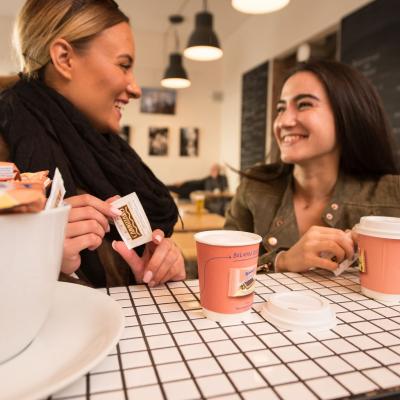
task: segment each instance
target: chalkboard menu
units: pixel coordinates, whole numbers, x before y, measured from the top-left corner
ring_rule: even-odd
[[[341,25],[341,60],[361,70],[370,80],[374,84],[383,100],[384,105],[398,143],[397,152],[400,157],[400,0],[376,0],[343,19]]]
[[[265,160],[266,134],[267,91],[268,71],[268,61],[244,74],[242,80],[242,107],[241,130],[241,171],[256,163]]]

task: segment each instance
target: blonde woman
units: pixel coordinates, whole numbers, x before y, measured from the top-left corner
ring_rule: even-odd
[[[8,153],[7,159],[16,163],[21,169],[30,171],[59,168],[63,176],[69,202],[72,206],[65,244],[62,271],[67,274],[74,272],[85,282],[94,286],[109,286],[143,282],[153,286],[166,281],[184,279],[185,275],[183,259],[179,250],[169,238],[177,218],[177,209],[168,191],[132,149],[117,134],[123,109],[131,99],[140,97],[141,92],[134,78],[135,45],[128,18],[113,0],[27,0],[18,16],[15,27],[15,43],[21,66],[20,81],[2,93],[0,99],[0,131],[4,142],[1,154]],[[108,220],[119,212],[108,204],[113,199],[136,191],[144,207],[153,229],[153,241],[137,252],[127,250]]]

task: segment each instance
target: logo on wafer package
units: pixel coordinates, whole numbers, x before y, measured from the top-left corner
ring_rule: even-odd
[[[122,214],[120,218],[124,225],[132,240],[140,237],[142,236],[142,234],[135,220],[132,215],[128,205],[125,205],[118,208],[121,210]]]

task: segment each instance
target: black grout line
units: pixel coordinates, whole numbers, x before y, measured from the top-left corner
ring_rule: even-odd
[[[353,337],[364,336],[376,342],[379,347],[376,350],[388,349],[393,352],[398,356],[400,355],[390,348],[397,345],[384,345],[371,337],[370,335],[388,332],[398,339],[400,338],[390,331],[400,330],[400,324],[391,318],[400,318],[399,309],[390,307],[397,316],[387,317],[374,309],[388,309],[388,306],[378,301],[368,299],[365,295],[360,294],[364,299],[355,300],[351,298],[353,296],[345,296],[354,293],[354,288],[358,283],[352,280],[346,274],[334,281],[334,285],[325,286],[323,282],[332,281],[327,275],[318,271],[314,271],[309,275],[303,275],[299,277],[309,278],[311,282],[297,282],[293,276],[279,276],[275,279],[268,275],[269,278],[265,285],[263,280],[259,281],[260,286],[268,289],[269,293],[260,294],[258,298],[265,299],[262,297],[274,293],[274,287],[278,286],[290,289],[294,284],[299,285],[305,288],[296,291],[304,291],[313,292],[327,299],[333,306],[337,306],[344,311],[337,311],[338,320],[343,327],[350,327],[355,330],[353,334],[343,336],[339,333],[332,331],[336,337],[335,338],[319,339],[310,333],[308,333],[313,341],[304,343],[296,343],[282,331],[264,333],[267,335],[274,333],[279,333],[303,353],[305,352],[298,346],[309,343],[319,343],[334,354],[318,357],[317,359],[321,359],[334,356],[338,357],[352,368],[352,371],[332,375],[323,367],[317,363],[318,367],[322,369],[328,375],[325,377],[332,377],[342,387],[344,386],[334,378],[338,376],[358,371],[356,368],[341,356],[351,354],[360,352],[369,356],[378,362],[378,366],[365,369],[360,371],[368,380],[372,382],[380,388],[380,385],[362,372],[379,368],[383,368],[391,372],[396,376],[400,376],[389,367],[400,363],[394,363],[390,365],[384,365],[377,359],[368,353],[371,349],[363,350],[348,339]],[[235,389],[238,395],[242,398],[243,397],[229,377],[228,373],[224,369],[218,359],[219,356],[214,355],[209,346],[205,341],[200,333],[214,328],[198,329],[193,319],[188,315],[195,310],[189,309],[185,309],[183,304],[177,301],[177,297],[182,293],[176,293],[172,291],[175,287],[171,287],[166,284],[166,288],[174,299],[176,303],[168,303],[158,304],[156,301],[154,305],[158,310],[160,315],[174,343],[177,344],[174,335],[178,333],[198,333],[201,343],[206,346],[212,357],[217,363],[223,373],[227,378]],[[256,367],[252,362],[240,348],[236,341],[238,339],[251,337],[255,337],[259,338],[251,326],[257,323],[263,323],[261,322],[249,323],[245,325],[255,336],[247,336],[236,338],[231,337],[227,328],[231,325],[223,326],[217,323],[217,327],[221,329],[228,337],[233,346],[239,351],[233,354],[243,354],[249,363],[260,375],[266,382],[268,387],[274,390],[274,387],[270,386],[260,371],[258,370],[264,366]],[[177,304],[187,320],[167,321],[164,315],[168,313],[160,310],[166,304]],[[339,340],[343,340],[356,349],[350,352],[340,354],[327,346],[325,342],[331,340]],[[369,310],[368,304],[362,304],[368,301],[372,301],[381,306],[370,309],[383,317],[375,319],[376,323],[365,318],[369,317],[360,315],[356,312],[364,312]],[[363,333],[355,326],[352,326],[358,322],[369,322],[381,329],[380,332],[372,332],[368,334]],[[188,331],[172,332],[169,323],[189,322],[193,329]],[[344,321],[340,319],[340,312],[352,313],[362,319],[353,323]],[[399,325],[399,328],[394,327],[388,330],[380,328],[378,324],[380,320],[388,320]],[[254,352],[265,350],[270,350],[279,361],[280,358],[273,350],[283,346],[277,346],[270,349],[262,340],[262,343],[265,348],[261,350],[254,350]],[[362,310],[355,310],[347,309],[344,304],[354,303],[364,307]],[[193,286],[189,286],[184,281],[182,288],[185,288],[198,299],[198,293],[194,292]],[[301,383],[309,390],[314,393],[312,389],[306,383],[319,378],[311,378],[306,380],[299,379],[299,383]],[[148,344],[145,338],[141,321],[136,309],[136,316],[137,322],[142,332],[147,348],[149,348]],[[192,373],[187,360],[180,351],[179,346],[175,345],[180,353],[182,359],[191,375]],[[314,288],[310,288],[305,285],[313,282],[317,284],[321,287]],[[332,291],[336,293],[323,295],[319,293],[325,289]],[[288,362],[283,363],[298,379],[297,374],[293,371]],[[388,389],[378,389],[379,393],[390,393],[392,388]],[[157,297],[154,292],[150,289],[149,294],[154,301]],[[312,360],[316,358],[312,358],[305,353],[307,359],[294,361],[293,362]],[[347,397],[353,399],[363,397],[365,394],[361,395],[353,395]],[[349,300],[337,303],[334,299],[341,300],[343,297]],[[343,293],[339,290],[341,287],[344,290],[350,290],[350,292]],[[130,290],[128,289],[131,299],[132,305],[134,302]],[[261,388],[245,389],[250,391],[265,388]],[[242,372],[249,369],[247,369],[232,372]],[[206,359],[210,356],[198,358],[201,359]],[[192,380],[196,384],[196,378],[192,378]],[[152,359],[153,365],[156,370],[153,358]],[[271,279],[275,283],[271,285]],[[148,351],[151,357],[151,350]],[[213,343],[218,343],[218,341],[213,341]],[[281,283],[282,280],[287,283]],[[334,288],[338,289],[337,293]],[[242,326],[240,325],[232,325],[234,326]],[[213,375],[205,375],[205,377]],[[347,391],[351,391],[345,387]],[[351,286],[353,289],[349,289]]]
[[[177,303],[181,308],[182,312],[184,312],[194,329],[194,330],[198,335],[201,341],[201,343],[205,345],[215,361],[218,365],[221,370],[230,383],[238,395],[241,399],[244,399],[243,396],[238,389],[233,381],[230,377],[226,372],[219,360],[218,358],[213,352],[208,344],[204,339],[190,317],[187,311],[194,311],[192,310],[185,310],[181,305],[181,303],[178,303],[176,299],[175,295],[176,294],[171,291],[171,293]],[[193,292],[187,284],[186,286],[186,282],[183,282],[190,292],[195,296],[196,300],[200,303],[199,297],[198,294]],[[227,396],[231,393],[226,393]],[[201,305],[200,305],[200,309],[201,309]]]
[[[175,346],[174,346],[178,351],[182,359],[185,366],[189,372],[190,376],[196,387],[202,399],[204,399],[205,398],[200,387],[197,382],[184,356],[182,351],[177,343],[177,342],[169,325],[164,316],[164,314],[161,310],[159,305],[155,300],[156,296],[153,295],[151,290],[149,290],[154,302],[165,325],[173,341]],[[156,368],[156,366],[154,363],[154,367]],[[175,301],[177,303],[176,298]],[[170,382],[169,380],[168,383]]]
[[[232,342],[236,346],[240,353],[232,353],[235,354],[241,354],[249,363],[252,367],[253,370],[254,368],[262,379],[263,379],[267,386],[269,388],[280,398],[281,398],[273,386],[270,385],[268,381],[264,376],[258,369],[253,362],[250,357],[247,356],[246,352],[243,352],[238,345],[226,330],[226,326],[224,326],[219,323],[216,324]],[[251,324],[245,325],[241,324],[237,325],[228,325],[228,327],[233,326],[244,326],[248,328],[254,334],[249,336],[243,338],[250,337],[257,337],[256,333],[249,328],[249,325],[253,325]],[[200,293],[195,293],[197,298],[200,303]],[[223,366],[219,365],[223,372],[227,374]],[[278,356],[274,352],[275,357],[282,362]],[[231,371],[234,372],[240,372],[245,370],[239,370],[237,371]],[[204,330],[211,329],[216,329],[214,328],[208,328]],[[241,397],[242,399],[241,393],[237,392]],[[263,342],[262,342],[265,347],[267,345]],[[266,349],[271,351],[267,346]],[[262,389],[261,387],[256,389]],[[239,337],[235,339],[240,339]],[[232,354],[227,354],[228,356]],[[216,358],[218,356],[213,356]],[[215,343],[216,341],[212,341]],[[218,362],[220,364],[219,359]]]
[[[158,372],[153,358],[149,344],[145,335],[144,329],[142,323],[141,325],[140,317],[137,311],[137,308],[134,302],[131,291],[130,291],[129,287],[126,287],[130,300],[131,300],[132,308],[137,319],[139,324],[139,328],[141,331],[143,340],[144,340],[149,357],[151,362],[154,369],[154,372],[156,376],[157,382],[160,388],[161,392],[162,395],[164,399],[167,399],[167,397]]]
[[[121,377],[123,391],[125,400],[129,400],[126,384],[125,375],[123,371],[122,361],[121,357],[119,341],[116,346],[118,363]],[[111,297],[109,288],[107,288],[107,294]],[[126,318],[124,314],[124,322]],[[89,400],[91,399],[86,399]]]
[[[331,352],[333,352],[333,354],[321,357],[318,357],[318,359],[325,357],[329,357],[336,356],[340,358],[344,362],[349,365],[356,370],[358,370],[356,368],[344,359],[342,358],[342,354],[336,353],[335,350],[330,349],[324,342],[316,338],[314,338],[317,342],[321,344]],[[284,364],[290,369],[295,376],[297,376],[302,383],[305,384],[308,380],[305,381],[301,379],[300,378],[292,368],[291,369],[289,363],[282,363]],[[299,343],[299,345],[290,340],[290,338],[285,335],[284,335],[288,340],[303,353],[304,353],[301,348],[298,348],[299,346],[301,344],[305,344],[307,343]],[[341,339],[347,342],[346,338],[351,336],[348,336],[345,337],[336,332],[334,332],[337,336],[338,334],[338,339]],[[319,365],[328,375],[329,376],[336,380],[334,376],[333,376],[320,365]],[[378,383],[373,381],[371,377],[365,376],[366,378],[370,380],[379,387],[380,387]],[[355,345],[354,344],[350,342],[350,345],[355,346],[353,347],[358,348],[359,351],[364,352]],[[271,349],[274,355],[279,359],[280,359],[278,355]],[[349,325],[354,329],[357,330],[357,329],[343,321],[345,325]],[[286,347],[284,346],[275,346],[273,349],[281,347]],[[378,361],[380,360],[376,360],[380,365],[380,367],[384,366]],[[342,388],[343,386],[341,383],[337,381],[337,382]],[[345,354],[350,354],[355,352],[348,352],[346,353],[342,353]],[[259,281],[259,283],[260,283],[266,287],[263,283],[263,281]],[[341,303],[331,302],[334,304],[339,304]],[[320,294],[315,290],[311,289],[311,290],[317,292],[315,293]],[[253,331],[254,334],[257,338],[257,334]],[[305,354],[310,360],[310,355],[309,357],[306,353]],[[379,348],[386,347],[379,343],[382,346]],[[334,339],[325,339],[328,340],[336,340]],[[312,388],[308,387],[312,392]],[[235,339],[231,338],[232,342]],[[351,335],[354,336],[360,336],[358,335]],[[283,333],[281,332],[277,331],[281,334]],[[305,360],[299,360],[302,361],[307,361]],[[364,317],[359,316],[362,318]],[[270,288],[270,286],[267,287]],[[308,290],[310,290],[309,287]],[[360,334],[362,334],[361,331]],[[313,337],[312,334],[311,337]],[[347,387],[346,390],[348,390]],[[291,285],[286,285],[289,286]],[[388,319],[390,318],[385,318]],[[250,323],[249,326],[251,325]]]
[[[340,354],[333,350],[328,347],[324,342],[313,335],[309,333],[310,335],[316,339],[318,343],[320,343],[330,351],[334,353],[335,354],[328,355],[325,357],[330,357],[335,356],[339,357],[342,361],[351,366],[356,372],[358,368],[355,367],[345,359],[341,356],[344,354],[350,354],[353,352],[344,353]],[[343,387],[347,390],[349,390],[343,386],[336,378],[336,375],[332,375],[320,365],[318,364],[324,371],[342,387]],[[376,385],[379,387],[381,386],[371,378],[365,375],[365,374],[361,374],[365,376],[365,378],[371,381]],[[335,334],[339,336],[340,339],[345,340],[348,344],[348,342],[345,337],[343,337],[332,329],[332,330]],[[388,368],[385,366],[380,362],[368,353],[367,354],[368,355],[377,361],[380,366],[380,368],[381,366]],[[363,351],[354,344],[350,342],[350,345],[354,346],[356,348],[364,353],[366,353],[366,350],[365,352]],[[350,326],[354,329],[358,330],[350,324],[343,321],[345,325]],[[285,363],[286,366],[294,373],[295,373],[290,366],[290,365]],[[299,380],[304,383],[302,384],[307,384],[308,379],[305,381],[301,379]],[[316,289],[309,289],[318,294],[319,294]],[[333,301],[332,300],[332,304],[340,304]],[[356,314],[357,315],[365,320],[361,315]],[[326,341],[329,340],[337,340],[335,339],[326,339]],[[379,343],[382,347],[387,347]],[[318,359],[325,358],[323,357],[318,357]],[[328,295],[324,297],[326,298],[327,296],[329,300],[329,295]],[[308,385],[306,386],[311,390],[312,390]],[[349,312],[356,313],[352,311],[351,311],[347,311]],[[275,352],[273,353],[277,356]],[[353,335],[356,336],[360,336],[358,335]],[[295,343],[296,347],[299,347],[296,345]],[[301,347],[299,350],[301,351]],[[362,335],[361,331],[360,334]],[[270,286],[267,287],[270,288]]]
[[[89,372],[86,376],[86,396],[85,394],[86,400],[90,400],[90,374]]]
[[[129,400],[126,383],[125,376],[123,368],[121,355],[119,343],[117,345],[117,353],[118,363],[120,371],[123,389],[125,400]]]
[[[356,352],[351,352],[343,353],[339,354],[335,352],[335,355],[339,357],[343,361],[354,369],[353,373],[354,372],[359,372],[368,380],[372,382],[379,388],[382,387],[370,377],[363,372],[370,369],[380,368],[384,368],[389,369],[387,365],[383,365],[380,361],[367,352],[369,350],[363,350],[353,343],[351,341],[350,344],[356,348],[361,352],[369,356],[373,359],[378,362],[379,366],[371,368],[364,369],[360,371],[353,365],[342,356],[345,354],[351,354]],[[343,337],[339,334],[340,338],[348,342],[350,342],[346,340],[347,337],[366,336],[370,339],[376,342],[381,346],[377,350],[388,347],[378,342],[372,338],[367,334],[365,334],[360,331],[360,335],[354,335]],[[366,322],[370,322],[356,312],[365,310],[359,310],[353,311],[347,310],[347,312],[351,312],[361,318]],[[343,321],[344,324],[351,327],[356,330],[359,330],[352,325],[354,323],[348,323]],[[333,376],[329,373],[327,374],[337,381],[336,376],[339,375],[344,375],[342,374],[337,374]],[[345,296],[347,298],[360,305],[359,301],[357,301]],[[399,377],[400,377],[398,373],[397,375],[393,370],[389,370]],[[367,301],[372,300],[367,298],[366,298]],[[364,309],[367,311],[370,309],[366,308]],[[376,332],[381,333],[386,331]],[[324,369],[320,364],[319,366]],[[346,390],[350,390],[347,387]],[[338,304],[337,302],[333,304]],[[385,319],[390,319],[389,317]],[[366,395],[364,393],[363,397]],[[360,293],[362,297],[363,295]],[[372,324],[376,326],[376,324]],[[364,301],[366,300],[359,300]],[[381,302],[376,302],[379,303]],[[357,321],[360,322],[362,321]],[[375,349],[370,349],[373,350]],[[341,382],[336,382],[339,383]]]

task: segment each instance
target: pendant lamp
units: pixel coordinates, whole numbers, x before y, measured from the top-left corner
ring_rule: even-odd
[[[223,53],[220,47],[219,41],[213,29],[213,15],[207,11],[207,0],[204,0],[204,11],[197,13],[195,19],[195,29],[189,38],[187,47],[184,51],[184,56],[190,59],[198,61],[210,61],[218,59],[222,57]]]
[[[244,13],[255,14],[260,14],[273,12],[278,10],[284,7],[288,4],[290,0],[232,0],[232,6],[237,10]]]
[[[185,70],[182,63],[182,56],[179,50],[179,40],[178,33],[175,27],[175,51],[170,54],[169,59],[169,64],[167,68],[161,81],[161,85],[164,87],[176,89],[180,89],[190,87],[191,83]],[[183,21],[183,17],[179,15],[174,15],[169,18],[171,24],[175,25],[179,24]]]

